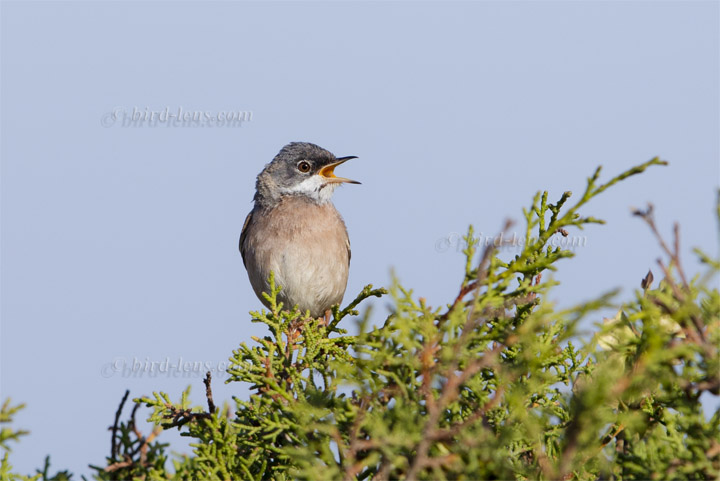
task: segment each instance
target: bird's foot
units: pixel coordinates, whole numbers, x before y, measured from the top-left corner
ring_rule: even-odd
[[[327,310],[326,310],[321,322],[322,322],[325,327],[329,326],[330,322],[331,314],[331,310],[329,309]]]

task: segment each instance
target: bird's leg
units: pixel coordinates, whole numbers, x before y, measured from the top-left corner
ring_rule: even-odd
[[[329,309],[325,311],[324,318],[324,324],[325,326],[329,326],[330,322],[331,312],[331,310]]]

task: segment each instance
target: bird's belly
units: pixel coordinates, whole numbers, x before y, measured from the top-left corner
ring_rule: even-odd
[[[346,286],[348,274],[346,253],[343,259],[329,250],[325,251],[316,248],[313,252],[302,252],[291,245],[284,253],[277,268],[276,279],[278,284],[283,287],[278,297],[285,303],[285,308],[290,309],[296,304],[303,311],[309,309],[313,317],[324,315],[324,311],[333,305],[341,302]]]
[[[268,280],[271,270],[274,274],[275,283],[282,287],[277,299],[284,304],[283,309],[292,309],[296,304],[301,311],[309,310],[312,317],[321,317],[332,305],[341,303],[347,284],[349,263],[348,255],[347,236],[344,225],[340,219],[331,230],[327,224],[323,228],[314,228],[306,225],[301,229],[289,229],[275,230],[270,238],[260,239],[252,239],[254,265],[248,265],[251,283],[257,295],[265,303],[262,292],[270,292]]]

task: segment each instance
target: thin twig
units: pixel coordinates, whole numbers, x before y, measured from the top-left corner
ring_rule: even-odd
[[[211,386],[211,373],[212,372],[208,371],[203,381],[205,385],[206,389],[206,396],[208,405],[209,413],[214,415],[216,408],[213,400],[213,396]]]
[[[116,412],[115,417],[114,423],[111,429],[112,430],[111,441],[111,459],[115,460],[117,453],[117,448],[116,439],[118,427],[119,419],[121,415],[122,410],[127,399],[129,395],[130,389],[126,390],[124,395]]]
[[[124,461],[111,464],[104,468],[104,471],[109,473],[123,468],[130,467],[135,463],[133,461],[128,459]]]
[[[200,412],[193,412],[188,409],[179,409],[170,403],[166,403],[165,406],[170,412],[170,414],[163,415],[165,419],[172,419],[172,422],[161,425],[163,428],[168,429],[181,426],[196,419],[210,419],[211,417],[210,413]]]

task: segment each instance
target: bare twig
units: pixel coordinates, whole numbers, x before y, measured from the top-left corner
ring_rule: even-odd
[[[659,232],[655,222],[653,212],[655,207],[649,203],[647,208],[644,212],[638,209],[633,210],[633,214],[642,218],[648,225],[665,253],[670,259],[672,264],[676,267],[684,287],[687,288],[688,284],[685,274],[680,261],[679,225],[676,222],[673,226],[673,249],[671,250]]]
[[[130,419],[129,426],[138,437],[142,437],[139,431],[136,427],[135,419],[136,413],[139,408],[141,404],[136,402],[131,413]]]
[[[211,373],[212,372],[208,371],[203,381],[205,385],[206,389],[206,396],[208,405],[209,413],[213,415],[216,409],[213,399],[213,396],[211,386]]]
[[[112,427],[110,428],[112,432],[111,439],[111,459],[116,459],[117,452],[117,448],[116,439],[118,427],[119,420],[125,403],[129,395],[129,388],[125,393],[116,412],[114,422]]]
[[[112,427],[111,458],[114,462],[103,468],[104,471],[110,473],[139,464],[141,466],[147,466],[147,453],[150,443],[162,432],[162,428],[157,425],[146,439],[137,427],[136,422],[136,414],[142,403],[135,403],[130,416],[127,427],[137,438],[137,444],[134,449],[130,449],[135,443],[125,446],[125,451],[122,456],[122,461],[114,461],[121,457],[120,452],[121,446],[117,444],[118,436],[117,432],[120,428],[119,418],[129,395],[129,390],[126,390],[115,416],[115,420]],[[140,460],[134,460],[134,458],[139,452]]]
[[[163,428],[168,429],[181,426],[197,419],[211,419],[211,414],[204,412],[193,412],[189,409],[179,409],[170,403],[166,403],[165,406],[171,412],[162,416],[166,419],[172,419],[171,423],[162,424]]]
[[[126,467],[130,467],[135,463],[130,459],[126,459],[125,461],[113,463],[104,468],[104,471],[110,473]]]

